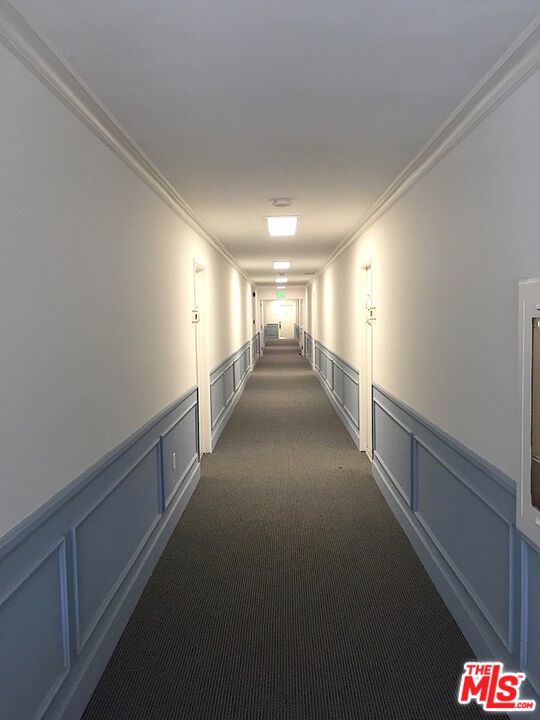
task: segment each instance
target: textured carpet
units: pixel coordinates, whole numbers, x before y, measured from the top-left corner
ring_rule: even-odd
[[[455,700],[462,664],[473,655],[372,480],[368,461],[356,450],[314,375],[291,343],[279,342],[268,346],[213,455],[204,458],[200,484],[170,540],[86,710],[83,720],[331,719],[384,719],[437,720],[486,717],[477,707],[460,707]]]

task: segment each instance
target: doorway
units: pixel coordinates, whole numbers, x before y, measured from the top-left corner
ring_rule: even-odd
[[[265,339],[265,322],[264,301],[260,299],[259,304],[259,320],[260,342],[260,356],[262,357],[264,349]]]
[[[296,309],[294,304],[288,303],[280,303],[278,311],[279,323],[279,339],[290,339],[294,338],[294,326],[296,318]]]
[[[361,449],[365,450],[370,460],[372,460],[373,446],[372,388],[373,378],[373,334],[376,317],[376,310],[373,298],[373,287],[372,264],[370,262],[363,267],[364,299],[364,337],[363,390],[360,401],[362,406],[360,410],[361,424]]]
[[[207,340],[208,332],[207,303],[206,274],[206,267],[194,261],[194,306],[193,321],[195,341],[196,366],[199,408],[198,406],[199,455],[212,452],[211,437],[210,390],[208,358],[208,344]]]

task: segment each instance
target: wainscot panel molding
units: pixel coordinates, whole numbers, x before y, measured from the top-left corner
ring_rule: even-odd
[[[279,327],[278,323],[268,323],[265,327],[265,339],[279,339]]]
[[[351,436],[356,446],[359,447],[359,372],[318,341],[314,341],[314,368],[317,375],[334,408]],[[308,355],[311,364],[312,356]],[[310,335],[310,344],[313,349]]]
[[[211,402],[212,448],[216,446],[218,440],[243,392],[248,375],[251,369],[250,362],[250,355],[252,347],[252,341],[248,341],[237,351],[230,356],[218,366],[211,371],[210,378]]]
[[[252,369],[254,368],[260,358],[261,354],[261,335],[259,331],[252,337],[251,350],[251,355]]]
[[[304,331],[304,347],[305,357],[307,357],[309,363],[312,368],[314,367],[314,344],[312,336],[306,331]]]
[[[101,460],[0,541],[0,633],[5,661],[0,678],[0,717],[12,720],[79,720],[90,697],[170,535],[196,487],[200,474],[198,436],[198,391],[193,388]]]
[[[373,385],[373,476],[478,659],[494,658],[527,672],[529,696],[540,697],[540,612],[537,600],[540,593],[540,553],[521,537],[515,526],[516,485],[513,480],[455,440],[379,386]]]

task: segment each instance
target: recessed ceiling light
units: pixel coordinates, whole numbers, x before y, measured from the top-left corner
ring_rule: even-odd
[[[278,285],[276,289],[280,290],[281,289],[286,289],[286,286],[284,285],[280,285],[279,287]]]
[[[288,261],[275,261],[273,264],[273,268],[277,270],[289,269],[290,267],[290,262]]]
[[[267,218],[268,232],[271,237],[283,237],[294,236],[296,232],[297,220],[297,216],[269,216]]]
[[[275,282],[278,283],[287,283],[288,281],[288,277],[277,277],[279,278],[275,278]]]

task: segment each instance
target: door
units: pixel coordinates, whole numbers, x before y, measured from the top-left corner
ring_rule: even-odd
[[[519,342],[518,347],[521,370],[521,468],[518,480],[517,507],[517,525],[519,530],[536,545],[540,545],[540,277],[519,282]]]
[[[361,393],[361,402],[360,415],[363,427],[362,438],[362,447],[370,459],[372,459],[373,445],[372,389],[373,377],[373,341],[374,325],[376,318],[376,310],[373,298],[373,288],[372,265],[370,263],[364,267],[364,312],[365,316],[364,325],[364,354],[363,393]]]
[[[206,272],[204,266],[194,262],[194,314],[193,321],[195,341],[196,367],[199,405],[198,409],[199,423],[199,454],[212,452],[211,439],[210,385],[209,377],[207,331],[208,325],[206,294]]]
[[[295,306],[294,304],[280,304],[278,315],[279,317],[279,339],[294,339],[294,325],[296,317]]]
[[[299,332],[298,341],[301,351],[302,355],[304,355],[304,348],[303,325],[303,301],[304,300],[300,299],[297,304],[298,316],[298,321],[297,323],[299,327]]]

